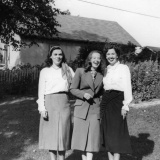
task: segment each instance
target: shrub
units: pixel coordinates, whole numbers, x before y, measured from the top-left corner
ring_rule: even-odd
[[[159,96],[159,91],[160,73],[159,66],[157,61],[151,61],[152,60],[148,61],[140,62],[138,64],[134,63],[125,63],[129,66],[131,73],[132,88],[134,100],[135,102],[144,101],[148,101],[152,99],[160,97]]]

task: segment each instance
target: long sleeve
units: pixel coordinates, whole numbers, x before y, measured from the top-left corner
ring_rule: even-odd
[[[38,101],[37,99],[38,107],[39,112],[47,110],[45,108],[44,102],[46,100],[44,99],[45,93],[45,77],[44,73],[45,73],[43,69],[40,73],[39,81],[38,94],[38,99],[39,97]]]
[[[72,76],[73,78],[75,74],[72,68],[70,66],[69,68]]]
[[[75,73],[75,75],[72,81],[72,83],[70,87],[70,92],[75,96],[81,99],[83,99],[83,97],[85,93],[84,91],[79,89],[81,78],[80,69],[77,69]]]
[[[124,67],[123,80],[124,94],[124,98],[123,105],[122,109],[129,111],[129,107],[128,107],[130,103],[132,100],[132,91],[131,80],[131,76],[130,71],[128,67],[128,66],[125,65]]]

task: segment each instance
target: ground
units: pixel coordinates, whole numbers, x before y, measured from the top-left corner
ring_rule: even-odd
[[[0,160],[49,160],[49,156],[47,151],[42,151],[38,149],[38,140],[39,118],[40,116],[37,110],[36,97],[13,97],[4,100],[0,102]],[[129,155],[123,154],[121,160],[160,160],[160,154],[159,150],[160,142],[160,105],[156,103],[156,105],[149,106],[145,107],[140,107],[134,108],[136,107],[131,107],[128,117],[128,123],[131,139],[133,151],[133,155]],[[66,154],[66,160],[81,160],[80,152],[74,152],[70,150]],[[106,152],[102,151],[94,155],[94,160],[109,160],[105,157],[107,157]]]

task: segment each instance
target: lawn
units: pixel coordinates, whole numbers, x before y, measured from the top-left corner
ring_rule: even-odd
[[[39,118],[39,114],[37,110],[36,98],[32,97],[18,97],[16,98],[9,98],[0,102],[0,160],[49,160],[49,156],[47,151],[42,151],[38,149],[38,140]],[[134,109],[136,108],[131,108],[128,116],[128,120],[129,132],[130,132],[133,151],[133,155],[129,155],[123,154],[121,160],[160,160],[160,106],[151,106],[153,107]],[[79,152],[68,151],[66,154],[68,160],[82,160]],[[94,155],[94,160],[107,160],[105,152],[102,151]]]

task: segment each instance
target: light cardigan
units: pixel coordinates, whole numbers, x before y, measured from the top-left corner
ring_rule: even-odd
[[[50,68],[45,68],[41,70],[39,80],[38,94],[38,98],[37,102],[38,104],[38,108],[39,112],[44,111],[46,110],[45,105],[45,95],[54,93],[63,92],[68,92],[68,84],[67,79],[63,79],[62,77],[61,68],[56,70],[52,67],[48,67]],[[73,70],[69,67],[70,70],[73,78],[74,74]]]
[[[110,64],[107,68],[107,72],[104,78],[103,79],[104,89],[107,90],[112,90],[110,89],[117,90],[125,92],[124,93],[124,98],[123,105],[122,109],[129,111],[129,105],[132,100],[132,95],[131,78],[130,71],[128,66],[123,64],[120,64],[119,60],[115,65],[111,66]]]

